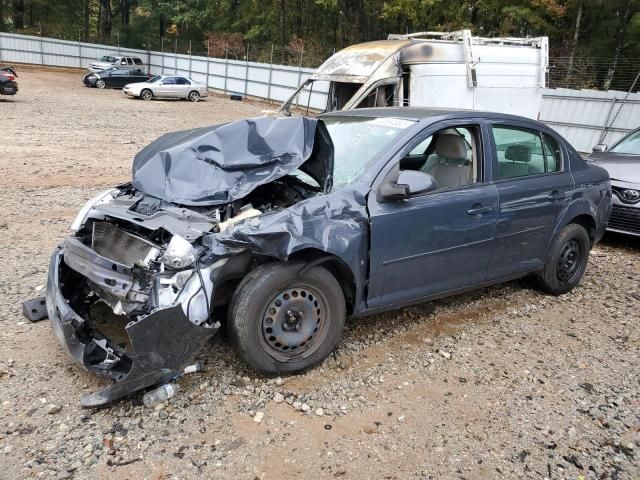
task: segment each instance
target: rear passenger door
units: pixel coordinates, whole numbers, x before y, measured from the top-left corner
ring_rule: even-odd
[[[493,179],[498,189],[499,202],[495,246],[489,265],[487,276],[489,280],[507,277],[538,269],[544,264],[551,235],[557,220],[570,201],[574,183],[565,160],[567,153],[562,151],[561,142],[552,135],[538,130],[531,124],[515,122],[495,122],[490,126],[493,158]]]
[[[182,77],[176,77],[176,95],[182,98],[186,98],[191,90],[191,83],[186,78]]]
[[[133,60],[135,68],[138,71],[143,72],[143,63],[141,59],[136,57],[134,57]]]
[[[131,83],[129,78],[130,73],[128,70],[122,69],[117,69],[112,72],[110,78],[111,86],[117,88],[122,88],[125,84]]]

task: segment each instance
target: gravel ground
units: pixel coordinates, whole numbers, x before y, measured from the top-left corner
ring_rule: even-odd
[[[293,478],[402,479],[557,478],[640,479],[640,338],[638,326],[640,306],[640,240],[610,235],[594,249],[583,285],[571,293],[557,298],[539,293],[525,280],[365,319],[348,321],[340,349],[320,366],[302,375],[279,378],[258,376],[240,362],[221,334],[201,356],[205,371],[181,377],[177,396],[153,410],[143,407],[140,394],[98,411],[79,408],[79,396],[107,385],[104,379],[88,374],[72,362],[57,343],[47,322],[31,324],[21,316],[21,301],[43,293],[49,256],[83,202],[106,186],[128,179],[132,157],[140,148],[164,132],[258,115],[267,104],[233,102],[213,96],[197,104],[173,101],[142,102],[127,99],[118,91],[84,89],[78,73],[20,69],[20,93],[14,98],[0,98],[0,187],[2,191],[0,274],[0,478],[110,478],[133,479],[234,478],[255,479]]]

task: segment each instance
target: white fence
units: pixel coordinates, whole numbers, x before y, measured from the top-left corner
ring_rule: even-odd
[[[212,89],[220,92],[241,94],[279,102],[285,101],[314,70],[270,64],[152,51],[140,50],[6,33],[0,33],[0,64],[23,63],[50,66],[86,68],[91,61],[103,55],[121,54],[140,57],[152,74],[166,73],[184,75],[206,84]],[[569,140],[578,151],[587,152],[598,142],[611,144],[631,130],[640,126],[640,93],[630,94],[627,99],[624,92],[559,89],[545,89],[540,115],[541,121],[550,125]],[[322,110],[326,104],[326,91],[317,88],[312,94],[309,105]],[[303,97],[299,101],[306,106],[308,99]]]
[[[278,102],[285,101],[314,70],[310,69],[286,66],[198,56],[124,48],[24,35],[0,33],[0,62],[5,64],[20,63],[48,66],[86,68],[90,62],[104,55],[126,55],[140,57],[151,74],[175,74],[187,76],[205,84],[216,91],[252,96]],[[316,90],[311,95],[309,106],[322,109],[326,102],[326,91]],[[299,100],[307,105],[307,97]]]

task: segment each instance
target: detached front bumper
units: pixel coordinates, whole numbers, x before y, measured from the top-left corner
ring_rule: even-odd
[[[64,260],[65,248],[61,244],[53,252],[50,263],[46,294],[47,313],[56,337],[75,361],[86,369],[112,378],[114,383],[101,391],[84,396],[81,401],[83,407],[94,407],[104,405],[124,397],[138,390],[146,388],[174,376],[186,366],[216,332],[220,326],[217,322],[211,326],[198,326],[187,320],[180,304],[167,308],[159,309],[144,317],[131,318],[125,328],[129,341],[129,347],[126,351],[98,332],[87,318],[75,311],[64,294],[67,289],[64,284],[65,273],[70,271]],[[102,258],[96,254],[96,261]]]

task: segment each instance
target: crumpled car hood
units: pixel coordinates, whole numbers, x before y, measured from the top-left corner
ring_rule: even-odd
[[[165,134],[142,150],[133,159],[133,187],[141,192],[169,202],[191,206],[208,206],[225,204],[244,197],[257,187],[282,177],[298,168],[312,177],[326,192],[331,189],[333,165],[333,147],[328,131],[321,120],[305,117],[262,117],[213,126]]]

